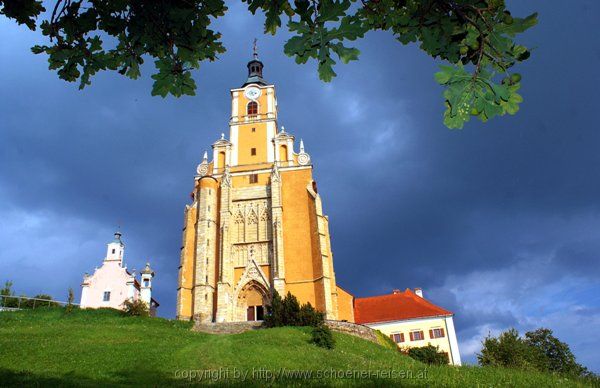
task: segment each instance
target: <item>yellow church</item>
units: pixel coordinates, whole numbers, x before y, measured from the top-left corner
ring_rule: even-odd
[[[205,154],[197,169],[191,204],[186,206],[180,263],[177,303],[177,318],[182,319],[196,318],[201,323],[262,320],[274,290],[283,296],[289,291],[303,303],[309,302],[325,314],[326,319],[354,321],[353,296],[339,287],[336,282],[327,216],[323,214],[322,203],[312,173],[313,165],[302,141],[296,144],[295,137],[278,124],[278,108],[275,87],[263,79],[263,64],[254,53],[254,59],[248,63],[248,78],[240,88],[231,89],[231,114],[228,137],[223,134],[212,146],[212,160]]]

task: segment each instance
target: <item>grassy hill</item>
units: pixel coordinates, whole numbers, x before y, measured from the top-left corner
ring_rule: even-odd
[[[472,367],[428,367],[392,350],[352,336],[335,333],[336,345],[335,350],[325,350],[309,343],[310,330],[306,328],[282,328],[254,331],[236,335],[213,335],[189,331],[192,324],[162,319],[123,317],[113,310],[81,311],[66,314],[62,308],[0,313],[0,385],[121,385],[132,384],[148,386],[197,384],[204,383],[238,383],[242,385],[263,385],[267,382],[285,385],[315,384],[348,385],[467,386],[503,387],[508,386],[585,386],[583,381],[575,381],[538,373],[528,373],[501,369]],[[336,374],[354,374],[354,378],[329,378],[332,372]],[[246,375],[245,381],[240,377]]]

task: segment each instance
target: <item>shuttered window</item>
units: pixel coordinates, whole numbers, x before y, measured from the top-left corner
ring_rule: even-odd
[[[405,341],[404,334],[402,333],[393,333],[395,334],[391,334],[390,337],[395,343],[401,343]]]
[[[429,334],[431,339],[441,338],[445,337],[445,332],[443,328],[435,328],[429,330]]]
[[[424,339],[424,335],[422,330],[421,332],[420,330],[418,331],[413,331],[409,333],[410,339],[412,341],[417,341],[422,340]]]

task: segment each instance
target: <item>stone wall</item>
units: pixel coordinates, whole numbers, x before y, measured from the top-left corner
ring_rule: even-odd
[[[196,331],[213,334],[236,334],[248,331],[262,328],[262,322],[258,321],[240,322],[233,322],[211,323],[202,323],[198,320],[195,320],[193,330]]]
[[[198,319],[196,317],[193,329],[195,331],[213,334],[235,334],[242,333],[247,331],[260,329],[264,327],[261,321],[235,322],[209,323],[203,323]],[[330,320],[326,320],[325,323],[331,330],[354,336],[379,344],[379,343],[375,330],[367,326],[343,321]]]
[[[375,343],[379,344],[375,330],[367,326],[362,325],[344,321],[326,320],[325,323],[331,330],[355,336]]]

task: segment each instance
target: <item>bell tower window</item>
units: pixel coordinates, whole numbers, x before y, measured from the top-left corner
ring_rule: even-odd
[[[254,101],[252,101],[248,103],[247,108],[247,115],[251,116],[259,114],[258,113],[258,103]]]

